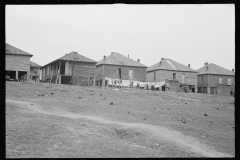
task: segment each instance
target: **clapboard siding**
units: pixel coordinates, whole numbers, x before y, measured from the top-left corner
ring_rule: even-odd
[[[147,68],[145,67],[135,67],[127,66],[109,65],[103,64],[105,65],[100,65],[96,67],[96,73],[99,67],[100,69],[100,70],[96,77],[96,80],[99,80],[105,77],[117,78],[118,70],[118,68],[121,68],[121,78],[127,80],[129,79],[129,70],[133,68],[134,80],[138,81],[142,81],[145,82],[146,80],[146,76]]]
[[[155,71],[151,71],[147,73],[147,81],[150,82],[158,82],[165,81],[167,79],[173,79],[173,73],[176,73],[176,79],[180,82],[182,82],[182,75],[185,74],[185,83],[189,85],[197,85],[197,73],[191,72],[178,71],[164,70],[157,70]],[[154,80],[154,72],[156,72],[156,80]]]
[[[5,61],[6,59],[5,64],[6,70],[10,70],[25,71],[30,71],[30,56],[13,55],[10,55],[6,54],[5,57]]]
[[[90,77],[95,77],[95,72],[96,68],[95,64],[97,63],[88,63],[80,62],[76,62],[75,61],[73,74],[75,76],[79,76],[88,77],[90,73]],[[72,75],[73,64],[74,62],[69,61],[65,63],[68,63],[67,71],[67,75],[71,75],[70,76]]]

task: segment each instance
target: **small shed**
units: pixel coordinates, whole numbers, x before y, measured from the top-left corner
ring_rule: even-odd
[[[178,80],[176,79],[166,79],[165,82],[166,83],[165,86],[165,90],[168,91],[178,91],[180,87],[180,84]]]

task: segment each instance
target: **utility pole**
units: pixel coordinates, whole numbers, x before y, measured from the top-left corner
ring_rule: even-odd
[[[89,75],[88,86],[89,88],[90,78],[90,67],[88,67],[89,69]]]
[[[73,84],[73,75],[75,63],[75,60],[78,58],[74,57],[74,60],[72,68],[72,86]]]

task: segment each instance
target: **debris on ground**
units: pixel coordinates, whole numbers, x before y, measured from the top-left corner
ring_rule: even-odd
[[[78,99],[81,99],[81,96],[79,96]]]
[[[110,105],[113,105],[113,102],[110,102]]]
[[[145,116],[143,120],[146,121],[147,119]]]
[[[127,113],[130,114],[130,112]]]
[[[206,114],[204,114],[204,116],[209,116]]]
[[[49,94],[54,95],[54,93],[52,92]]]

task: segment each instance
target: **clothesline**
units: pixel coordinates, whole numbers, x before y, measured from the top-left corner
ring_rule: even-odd
[[[143,82],[131,80],[114,79],[112,79],[114,78],[105,77],[105,80],[109,81],[106,83],[111,86],[121,86],[130,87],[132,83],[133,88],[134,87],[136,87],[147,88],[145,87],[151,88],[153,86],[155,88],[161,87],[165,85],[165,81],[159,82]]]

